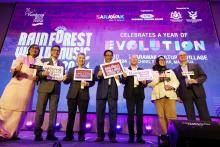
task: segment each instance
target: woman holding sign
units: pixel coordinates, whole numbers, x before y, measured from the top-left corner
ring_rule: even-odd
[[[35,82],[37,78],[36,74],[36,70],[34,69],[29,68],[30,64],[35,64],[36,60],[36,58],[39,54],[39,46],[35,44],[33,44],[29,47],[27,56],[18,56],[13,64],[12,63],[11,72],[13,73],[13,77],[12,78],[6,87],[0,99],[0,136],[2,140],[2,138],[14,140],[18,140],[19,138],[17,137],[18,133],[18,129],[22,127],[23,121],[24,123],[26,113],[25,113],[31,105],[33,92],[35,84]]]
[[[168,125],[168,121],[177,119],[176,108],[176,100],[178,100],[176,92],[177,87],[178,89],[179,83],[179,82],[174,73],[174,72],[166,67],[166,59],[162,56],[160,56],[156,58],[156,62],[154,66],[152,67],[154,71],[158,71],[156,72],[160,73],[155,75],[153,80],[147,85],[153,88],[152,95],[152,102],[155,104],[160,123],[162,130],[162,138],[166,136]]]

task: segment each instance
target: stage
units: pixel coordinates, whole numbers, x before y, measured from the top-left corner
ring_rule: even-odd
[[[60,144],[61,142],[62,147],[70,147],[68,146],[77,147],[101,147],[99,146],[106,147],[110,146],[113,147],[120,147],[125,145],[128,147],[132,146],[145,147],[147,146],[152,147],[157,147],[157,136],[148,136],[144,135],[143,138],[146,142],[146,144],[138,144],[136,143],[130,144],[126,141],[128,141],[128,135],[126,134],[117,134],[117,137],[118,143],[110,143],[106,134],[105,141],[103,142],[96,143],[95,141],[96,137],[96,133],[90,133],[86,134],[86,141],[84,142],[78,142],[78,134],[76,133],[75,132],[74,139],[75,137],[74,141],[67,142],[62,140],[65,135],[65,132],[62,131],[56,132],[56,136],[58,137]],[[43,135],[44,141],[34,141],[34,135],[33,131],[21,131],[19,135],[20,139],[21,140],[15,141],[10,141],[0,142],[1,146],[4,147],[48,147],[52,147],[56,141],[49,141],[45,140],[46,136],[46,132],[43,133]]]

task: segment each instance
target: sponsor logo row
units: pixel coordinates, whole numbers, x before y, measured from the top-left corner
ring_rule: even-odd
[[[184,14],[184,17],[182,11],[175,10],[175,11],[170,12],[169,16],[169,20],[172,22],[181,22],[185,21],[191,23],[197,23],[202,21],[203,20],[199,18],[198,11],[187,11],[187,15]],[[162,17],[157,17],[156,14],[153,13],[153,10],[149,11],[142,11],[141,9],[141,14],[128,18],[132,21],[162,21],[165,19]],[[32,27],[33,26],[43,25],[44,21],[44,18],[46,14],[46,12],[42,13],[40,13],[35,10],[28,8],[26,8],[25,12],[25,16],[32,17],[33,17]],[[95,19],[97,20],[104,21],[125,21],[125,19],[129,19],[123,14],[118,14],[112,13],[114,14],[97,14]],[[135,15],[135,12],[134,14],[131,15]]]

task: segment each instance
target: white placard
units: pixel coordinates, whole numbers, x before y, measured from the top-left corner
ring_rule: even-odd
[[[47,77],[48,80],[53,80],[62,81],[63,79],[63,73],[64,69],[63,66],[57,66],[49,65],[45,65],[44,64],[43,69],[48,71],[49,73],[49,75]]]
[[[182,75],[186,77],[188,78],[186,79],[191,79],[191,77],[189,76],[194,75],[194,71],[188,71],[186,72],[182,72]]]
[[[159,72],[156,72],[151,69],[136,70],[129,70],[128,68],[126,69],[125,70],[125,71],[128,77],[129,76],[137,76],[138,81],[152,80],[155,78],[153,77],[157,75],[155,74]]]
[[[101,64],[100,67],[102,71],[104,78],[104,79],[114,77],[118,75],[122,75],[123,73],[123,67],[120,60],[116,61],[114,61],[109,63]]]

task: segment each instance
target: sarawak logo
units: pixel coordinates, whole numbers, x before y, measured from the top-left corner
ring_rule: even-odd
[[[170,14],[170,20],[173,22],[182,22],[183,18],[182,20],[182,16],[180,12],[176,11],[172,11]]]
[[[46,12],[42,13],[38,13],[34,10],[31,10],[31,8],[26,8],[25,14],[26,16],[35,17],[33,19],[32,26],[34,26],[43,25],[45,13]]]
[[[98,20],[102,20],[115,21],[124,21],[125,17],[124,15],[114,14],[102,14],[100,15],[96,15],[96,19]]]

